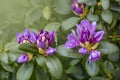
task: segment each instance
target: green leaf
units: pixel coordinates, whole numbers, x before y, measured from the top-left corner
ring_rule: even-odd
[[[90,1],[91,0],[78,0],[79,3],[86,3]]]
[[[48,75],[44,70],[39,67],[35,69],[35,73],[36,79],[34,80],[50,80]]]
[[[96,14],[89,13],[87,16],[87,18],[91,21],[99,21],[99,16]]]
[[[40,55],[36,57],[37,64],[41,66],[43,68],[47,67],[46,66],[46,62],[45,64],[46,58],[42,55]]]
[[[6,71],[13,72],[14,70],[11,66],[7,64],[1,63],[2,66]]]
[[[40,3],[43,1],[41,0],[30,0],[31,4],[36,7],[40,6]]]
[[[113,15],[112,15],[111,11],[107,10],[103,10],[101,14],[102,17],[104,21],[110,24],[111,24],[111,23],[113,19]]]
[[[78,51],[71,49],[67,49],[69,48],[64,47],[64,45],[61,45],[57,47],[57,49],[56,53],[61,56],[72,58],[81,58],[81,56],[78,52]]]
[[[119,61],[119,57],[120,53],[119,51],[115,53],[114,52],[114,56],[113,54],[108,55],[108,59],[111,61],[115,62]]]
[[[38,7],[37,8],[33,8],[26,13],[25,16],[25,26],[28,26],[32,24],[36,21],[39,20],[42,15],[41,9]]]
[[[110,1],[108,0],[101,0],[101,4],[102,6],[105,10],[109,8],[110,4]]]
[[[114,71],[114,67],[112,63],[108,61],[105,61],[103,65],[104,65],[104,71],[108,74],[110,74],[111,72],[111,75]]]
[[[38,50],[34,44],[30,43],[24,43],[22,44],[21,44],[17,47],[21,50],[27,52],[34,53],[32,54],[38,53]]]
[[[104,54],[110,54],[115,53],[119,50],[117,46],[112,43],[111,43],[107,41],[102,41],[99,46],[99,49],[98,50],[102,52]]]
[[[101,77],[93,77],[88,80],[109,80],[107,78]]]
[[[117,68],[114,73],[113,75],[119,80],[120,78],[120,68]]]
[[[48,20],[50,19],[52,14],[51,11],[51,7],[50,6],[46,6],[43,10],[43,17]]]
[[[63,21],[62,24],[62,28],[65,30],[67,30],[75,26],[75,25],[78,21],[80,19],[76,17],[73,17],[69,18]]]
[[[4,64],[8,64],[9,63],[8,58],[8,54],[7,53],[4,53],[0,54],[0,61],[4,63]]]
[[[58,58],[54,56],[50,56],[50,58],[48,55],[46,62],[47,68],[48,66],[49,71],[54,78],[59,79],[62,77],[63,69],[62,65]]]
[[[17,80],[29,80],[30,76],[31,77],[34,67],[33,63],[26,63],[22,64],[22,66],[18,69],[17,74]]]
[[[52,22],[48,24],[47,24],[44,29],[47,31],[50,31],[48,32],[55,30],[53,31],[57,31],[60,27],[60,23],[58,22]]]
[[[90,74],[88,75],[92,77],[96,75],[97,75],[99,71],[99,67],[97,66],[95,62],[91,62],[89,65],[88,61],[86,61],[86,65],[85,65],[87,73]]]
[[[54,0],[54,6],[53,4],[55,12],[59,14],[66,15],[71,13],[70,0]]]

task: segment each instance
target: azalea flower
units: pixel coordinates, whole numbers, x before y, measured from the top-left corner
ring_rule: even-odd
[[[79,3],[78,0],[73,0],[72,4],[71,5],[72,11],[77,15],[78,15],[83,18],[84,17],[87,15],[88,10],[88,6],[84,3]]]
[[[83,47],[79,49],[79,53],[83,54],[86,55],[84,54],[89,54],[90,52],[89,59],[88,61],[90,62],[98,60],[100,57],[100,52],[96,50],[94,50],[98,47],[99,43],[102,39],[105,32],[103,30],[99,31],[96,32],[96,28],[97,24],[96,22],[89,23],[91,22],[88,20],[82,20],[80,24],[76,24],[76,28],[77,26],[76,33],[73,29],[72,32],[73,33],[71,33],[67,36],[67,40],[65,44],[65,47],[70,48],[74,48],[79,46]],[[76,34],[77,32],[77,36]]]

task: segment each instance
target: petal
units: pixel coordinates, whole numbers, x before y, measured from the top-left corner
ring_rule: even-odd
[[[79,53],[82,54],[87,54],[88,50],[87,48],[83,47],[79,49]]]
[[[17,62],[19,63],[28,62],[28,55],[26,54],[21,54],[23,55],[19,55],[21,56],[19,57]]]
[[[24,34],[24,35],[27,39],[30,38],[30,33],[29,29],[25,29]]]
[[[56,52],[56,48],[49,47],[46,51],[47,56],[48,55],[51,55],[55,53]]]
[[[90,53],[88,60],[89,64],[90,63],[99,59],[100,57],[100,53],[101,55],[100,51],[94,50],[93,49]]]
[[[92,22],[91,27],[89,30],[92,36],[94,34],[96,30],[97,22]]]
[[[55,35],[55,31],[51,31],[49,34],[49,44],[52,44],[54,41]]]
[[[67,36],[67,40],[65,44],[65,47],[69,48],[73,48],[79,46],[79,42],[76,37],[76,35],[74,31],[72,31],[72,33]]]
[[[102,30],[103,31],[96,32],[94,36],[94,37],[96,41],[96,42],[100,42],[102,39],[105,32]]]
[[[36,44],[37,40],[37,34],[34,32],[32,32],[31,35],[31,41]]]
[[[20,45],[21,42],[21,37],[24,36],[20,33],[17,33],[17,40]]]
[[[46,47],[46,43],[41,41],[40,40],[38,44],[39,48],[45,49]]]
[[[82,20],[81,23],[81,27],[82,25],[85,29],[86,28],[90,29],[91,25],[89,20],[85,19],[87,20]]]

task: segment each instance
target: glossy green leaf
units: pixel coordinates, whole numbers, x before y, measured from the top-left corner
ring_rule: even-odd
[[[112,43],[111,43],[107,41],[103,41],[100,43],[99,50],[100,51],[102,52],[100,53],[106,54],[110,54],[115,53],[119,50],[117,46]]]
[[[110,4],[110,1],[108,0],[101,0],[101,4],[102,6],[105,10],[109,8]]]
[[[57,49],[56,53],[61,56],[72,58],[81,58],[81,56],[78,52],[78,51],[71,49],[67,49],[69,48],[64,47],[64,45],[61,45],[57,47]]]
[[[102,17],[104,21],[110,24],[111,24],[111,23],[113,19],[113,15],[112,15],[111,11],[107,10],[103,10],[101,14]]]
[[[47,56],[46,64],[49,70],[49,71],[54,78],[59,79],[62,77],[63,69],[62,65],[58,58],[54,56],[49,56],[48,58]]]
[[[90,1],[91,0],[78,0],[79,3],[86,3]]]
[[[60,23],[58,22],[52,22],[48,24],[47,24],[44,29],[47,31],[50,31],[48,32],[55,30],[53,31],[57,31],[60,27]]]
[[[62,28],[65,30],[67,30],[75,26],[75,25],[78,21],[80,19],[76,17],[73,17],[69,18],[63,21],[62,24]]]
[[[36,6],[40,6],[41,2],[43,1],[41,0],[30,0],[31,4],[36,7]]]
[[[36,57],[37,64],[43,68],[47,67],[46,66],[46,62],[45,64],[46,59],[47,58],[42,55],[40,55]]]
[[[27,52],[34,53],[32,54],[38,53],[38,50],[34,44],[30,43],[23,43],[25,44],[21,44],[17,47],[21,50]]]
[[[33,8],[26,13],[25,18],[25,26],[28,26],[32,24],[36,21],[39,20],[42,15],[42,12],[40,8],[39,7],[35,8],[37,7]]]
[[[33,63],[23,63],[19,69],[18,68],[16,79],[19,80],[29,80],[30,76],[31,77],[34,67]]]
[[[89,65],[88,61],[86,61],[86,65],[85,66],[86,70],[90,77],[91,76],[92,77],[98,74],[99,70],[99,68],[96,64],[95,62],[91,62]]]

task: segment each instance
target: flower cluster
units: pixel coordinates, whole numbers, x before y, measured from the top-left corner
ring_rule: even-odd
[[[67,36],[67,40],[65,44],[65,47],[70,48],[74,48],[79,46],[79,44],[82,48],[79,49],[79,53],[84,54],[88,54],[90,53],[88,60],[89,62],[90,64],[90,62],[98,60],[100,57],[100,52],[96,50],[95,50],[99,44],[99,43],[102,39],[104,34],[104,31],[103,30],[96,32],[96,28],[97,24],[96,22],[89,23],[91,22],[88,20],[82,20],[80,24],[76,24],[77,29],[75,33],[74,29],[73,31],[72,29],[72,33]],[[76,32],[77,32],[78,35],[76,35]]]
[[[83,18],[84,17],[87,15],[88,10],[88,6],[84,3],[79,3],[78,0],[74,0],[71,5],[72,11],[77,15],[78,15]]]
[[[41,29],[37,35],[35,32],[30,32],[29,29],[26,29],[22,35],[22,33],[18,33],[17,35],[17,39],[19,44],[27,43],[31,43],[35,44],[35,46],[39,49],[39,53],[40,53],[46,56],[49,55],[51,55],[55,53],[56,52],[56,48],[53,48],[49,46],[54,42],[55,32],[53,31],[49,32],[42,30]],[[27,62],[31,60],[32,56],[32,54],[23,54],[19,57],[18,62]]]

